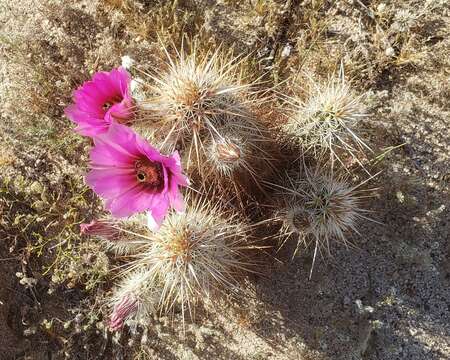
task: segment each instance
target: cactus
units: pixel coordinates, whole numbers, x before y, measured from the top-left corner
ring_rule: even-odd
[[[336,159],[340,164],[347,168],[342,158],[343,154],[350,155],[358,164],[363,165],[359,159],[361,151],[371,151],[370,147],[363,141],[358,133],[358,129],[361,120],[367,117],[362,101],[365,95],[355,95],[350,85],[345,78],[342,68],[339,77],[332,77],[325,83],[320,83],[310,80],[310,90],[308,98],[304,101],[292,97],[292,112],[282,129],[289,140],[301,145],[308,153],[311,149],[316,156],[321,156],[327,153],[333,163]]]
[[[281,237],[285,242],[293,238],[297,243],[295,254],[301,246],[307,246],[312,242],[315,248],[315,255],[319,250],[330,254],[330,242],[335,241],[347,246],[351,244],[347,237],[349,233],[353,232],[357,233],[357,222],[362,219],[374,221],[367,216],[368,210],[362,209],[362,199],[370,195],[371,189],[359,189],[365,182],[355,186],[349,185],[345,177],[334,174],[329,171],[321,171],[317,169],[313,173],[305,167],[305,176],[298,173],[286,176],[282,185],[278,186],[278,197],[281,201],[278,219],[282,220]]]
[[[191,200],[185,214],[171,213],[158,232],[133,233],[134,240],[142,245],[120,276],[124,278],[114,297],[113,305],[122,304],[124,297],[135,305],[131,316],[135,319],[142,319],[145,313],[150,315],[149,309],[154,309],[154,312],[169,313],[177,309],[181,310],[183,321],[188,314],[192,319],[194,304],[207,302],[224,291],[236,291],[243,275],[254,270],[254,262],[245,253],[255,248],[252,244],[251,237],[252,227],[240,221],[237,215],[222,211],[219,205],[212,205],[206,200]],[[155,291],[158,291],[158,301],[155,302]]]
[[[243,195],[251,195],[254,188],[261,190],[262,177],[268,174],[273,158],[271,151],[273,144],[267,131],[253,113],[251,108],[261,102],[251,93],[256,83],[246,83],[241,70],[243,60],[223,55],[220,49],[201,55],[195,52],[195,45],[191,53],[185,51],[177,52],[175,58],[167,52],[167,70],[160,75],[148,75],[148,97],[139,103],[141,114],[138,126],[144,129],[151,129],[152,136],[165,152],[170,152],[177,148],[183,155],[183,163],[188,175],[194,180],[199,177],[198,183],[210,185],[210,179],[215,184]]]

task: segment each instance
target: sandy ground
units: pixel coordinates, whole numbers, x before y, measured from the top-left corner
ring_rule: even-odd
[[[50,234],[47,225],[53,210],[37,210],[36,201],[43,201],[40,191],[19,189],[19,176],[49,188],[61,210],[73,202],[66,194],[84,189],[81,175],[85,166],[88,143],[69,135],[71,125],[62,115],[62,109],[69,103],[71,89],[89,76],[89,71],[117,66],[122,55],[128,54],[140,61],[152,61],[152,53],[159,51],[156,38],[151,30],[142,29],[131,21],[128,8],[119,10],[101,1],[28,1],[20,2],[4,0],[0,2],[0,99],[2,188],[0,195],[0,359],[315,359],[432,360],[450,358],[450,196],[449,192],[450,168],[449,7],[444,5],[425,13],[422,1],[384,1],[394,14],[399,9],[408,9],[417,16],[416,37],[418,61],[404,65],[378,61],[374,48],[364,45],[373,27],[360,28],[366,9],[377,10],[382,1],[342,1],[332,2],[268,1],[258,14],[256,1],[179,1],[175,20],[165,13],[164,6],[152,1],[135,1],[145,11],[159,12],[176,33],[178,23],[195,24],[199,15],[207,31],[217,40],[241,50],[258,54],[262,70],[282,74],[294,72],[302,53],[294,50],[306,37],[309,28],[301,22],[301,14],[314,10],[318,20],[329,19],[328,33],[324,35],[323,46],[332,56],[359,33],[367,64],[355,80],[361,91],[369,91],[370,118],[366,122],[371,145],[377,150],[404,144],[391,152],[373,169],[382,172],[370,185],[378,188],[377,197],[366,204],[377,223],[363,222],[351,238],[357,248],[334,247],[331,256],[319,259],[309,280],[313,250],[307,249],[290,262],[291,249],[288,245],[277,254],[279,261],[270,266],[269,276],[252,279],[253,296],[235,301],[235,307],[219,304],[215,313],[198,317],[195,324],[189,324],[186,339],[181,339],[179,326],[166,319],[156,320],[140,349],[141,333],[137,337],[105,335],[99,321],[89,319],[89,310],[108,290],[109,278],[88,293],[82,285],[52,284],[51,273],[42,275],[53,254],[38,256],[26,249],[39,242],[36,233]],[[73,223],[81,222],[99,209],[83,202]],[[287,44],[295,46],[289,60],[271,59],[271,55],[280,53]],[[36,279],[37,283],[28,288],[19,282],[18,271]],[[324,66],[324,57],[304,60],[316,72]],[[21,215],[43,215],[44,221],[33,217],[32,224],[24,228]],[[44,319],[53,321],[53,327],[45,327]],[[56,142],[55,138],[67,135],[65,142]],[[61,241],[67,235],[60,235],[53,241]]]

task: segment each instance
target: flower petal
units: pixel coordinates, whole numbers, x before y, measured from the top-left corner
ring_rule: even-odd
[[[185,211],[185,202],[183,196],[178,187],[178,185],[176,182],[172,182],[171,187],[169,194],[170,204],[176,211],[181,213]]]
[[[181,186],[187,186],[188,182],[187,178],[183,175],[179,156],[176,152],[169,157],[161,155],[157,150],[130,128],[112,121],[107,132],[94,138],[94,146],[90,152],[91,164],[91,169],[86,178],[86,183],[100,196],[104,198],[106,208],[116,217],[126,217],[142,211],[149,210],[152,225],[155,229],[160,226],[169,208],[172,207],[179,212],[184,211],[184,200],[179,188]],[[152,188],[150,183],[138,181],[136,174],[138,165],[137,160],[145,162],[147,158],[154,162],[156,158],[160,159],[164,180],[164,185],[162,189]]]
[[[147,224],[149,228],[153,231],[155,231],[159,230],[160,226],[161,226],[169,208],[169,202],[167,198],[165,198],[165,200],[161,202],[156,206],[151,209],[147,212]]]
[[[101,138],[112,147],[116,145],[120,146],[123,152],[135,157],[140,157],[145,154],[141,151],[140,147],[137,145],[138,139],[141,140],[141,138],[130,128],[124,125],[118,124],[117,122],[113,122],[109,128],[108,135]]]
[[[133,170],[110,168],[109,169],[91,170],[86,176],[86,183],[99,195],[106,198],[117,197],[131,189],[137,185]]]
[[[111,211],[111,214],[115,217],[126,217],[139,212],[146,210],[151,207],[154,200],[155,195],[145,191],[144,192],[142,187],[139,185],[121,194],[117,197],[106,202],[107,209]]]

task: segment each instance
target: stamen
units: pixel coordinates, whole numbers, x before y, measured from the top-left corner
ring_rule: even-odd
[[[105,102],[102,107],[102,108],[105,112],[109,110],[111,108],[113,104],[109,102]]]

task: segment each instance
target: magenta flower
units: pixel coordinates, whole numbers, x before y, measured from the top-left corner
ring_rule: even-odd
[[[94,138],[94,145],[90,154],[92,168],[86,177],[86,181],[96,193],[105,199],[106,208],[116,217],[125,217],[144,210],[149,210],[149,225],[154,229],[158,229],[170,207],[180,212],[184,211],[184,201],[179,189],[180,185],[184,187],[188,185],[188,178],[183,175],[179,156],[176,151],[170,156],[161,155],[158,150],[154,148],[127,126],[113,122],[106,133]]]
[[[120,123],[128,123],[134,116],[133,108],[134,104],[130,92],[130,75],[124,68],[120,67],[118,69],[114,69],[110,72],[98,72],[93,76],[92,80],[86,82],[74,92],[74,103],[66,108],[65,115],[78,125],[75,130],[82,135],[94,137],[107,131],[110,124],[114,120]]]

